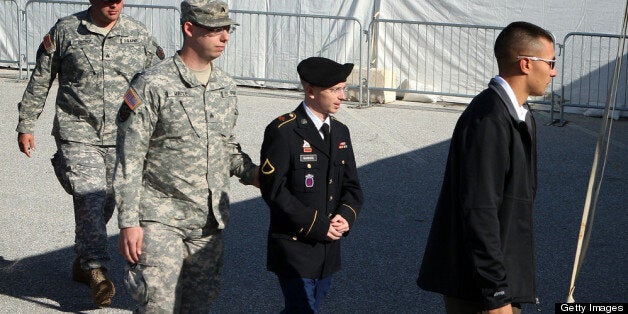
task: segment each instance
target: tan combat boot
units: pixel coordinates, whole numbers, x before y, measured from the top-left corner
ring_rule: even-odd
[[[95,268],[89,270],[89,284],[92,291],[92,298],[95,304],[100,307],[106,307],[111,305],[112,299],[115,294],[115,288],[113,282],[107,278],[105,274],[106,270],[103,268]]]
[[[105,276],[106,270],[103,268],[98,268],[87,270],[81,269],[78,257],[74,262],[72,268],[72,280],[79,282],[84,283],[89,285],[92,291],[92,298],[95,304],[100,307],[106,307],[110,305],[115,294],[115,288],[112,281]]]

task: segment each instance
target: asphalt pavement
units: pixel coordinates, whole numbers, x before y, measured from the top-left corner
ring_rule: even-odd
[[[444,103],[425,104],[397,101],[393,103],[365,108],[351,108],[352,104],[345,105],[335,117],[350,127],[365,200],[364,208],[349,236],[343,240],[343,270],[334,276],[332,288],[322,308],[322,313],[443,313],[441,296],[418,289],[415,282],[441,183],[451,134],[464,105]],[[50,159],[55,150],[54,141],[50,135],[56,91],[56,82],[51,91],[35,132],[36,150],[30,159],[19,152],[16,141],[17,105],[28,82],[16,80],[16,73],[0,74],[0,104],[4,113],[0,117],[0,313],[130,313],[136,306],[122,286],[122,259],[117,252],[117,227],[115,218],[108,224],[113,276],[118,292],[110,309],[96,309],[91,303],[88,287],[70,280],[70,269],[73,258],[73,214],[71,197],[65,193],[55,178]],[[548,126],[549,112],[538,110],[536,114],[538,128],[539,190],[535,205],[535,221],[538,295],[542,312],[551,313],[556,302],[564,302],[568,291],[588,181],[601,119],[567,113],[565,127]],[[626,212],[628,201],[628,120],[614,121],[604,180],[596,211],[588,253],[578,278],[575,294],[576,302],[628,302],[628,216]],[[211,308],[211,313],[279,313],[283,300],[275,276],[265,270],[268,210],[255,187],[243,186],[233,178],[231,192],[231,219],[225,231],[226,246],[222,292]],[[239,92],[239,117],[236,134],[244,150],[257,162],[265,126],[274,118],[297,107],[302,95],[295,91],[241,88]],[[524,306],[524,313],[536,312],[536,306]]]

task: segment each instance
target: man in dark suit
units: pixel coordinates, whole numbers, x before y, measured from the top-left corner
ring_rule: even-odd
[[[443,294],[447,313],[520,313],[520,303],[532,303],[536,301],[533,223],[533,205],[537,184],[535,123],[526,101],[529,96],[542,96],[556,73],[554,44],[551,34],[536,25],[524,22],[513,22],[498,35],[494,48],[500,74],[489,83],[489,87],[474,98],[459,119],[452,137],[444,179],[417,282],[421,288]]]
[[[337,112],[346,94],[346,80],[354,64],[340,64],[326,58],[312,57],[300,62],[297,69],[304,91],[304,100],[293,112],[280,116],[266,127],[260,158],[262,165],[260,179],[262,195],[271,210],[267,252],[267,269],[277,274],[284,296],[285,307],[282,313],[317,313],[331,285],[331,275],[340,269],[340,240],[354,224],[363,202],[363,197],[358,177],[352,145],[348,128],[330,115]]]

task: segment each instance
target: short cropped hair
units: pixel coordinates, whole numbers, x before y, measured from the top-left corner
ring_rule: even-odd
[[[551,34],[546,30],[538,26],[528,22],[518,21],[510,24],[503,29],[498,36],[495,42],[494,51],[498,64],[500,70],[505,68],[506,65],[512,62],[515,62],[518,55],[529,53],[530,50],[534,50],[540,47],[541,44],[539,40],[541,38],[546,38],[549,42],[554,43],[554,40]]]

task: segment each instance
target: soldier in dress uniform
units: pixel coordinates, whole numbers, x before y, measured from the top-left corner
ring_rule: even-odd
[[[284,297],[285,307],[282,313],[317,313],[330,287],[332,275],[341,269],[340,239],[347,235],[356,220],[363,203],[363,197],[358,177],[349,129],[331,115],[338,111],[346,95],[346,80],[354,64],[341,64],[322,57],[311,57],[300,62],[297,69],[304,91],[304,101],[292,112],[278,117],[266,127],[261,153],[260,179],[262,196],[270,208],[270,222],[267,251],[267,269],[277,275]]]
[[[91,288],[93,301],[99,306],[109,306],[115,291],[114,283],[106,277],[110,257],[108,252],[106,225],[112,216],[115,206],[112,183],[117,128],[115,120],[123,96],[135,74],[164,58],[162,49],[158,46],[144,25],[134,19],[121,14],[124,0],[90,0],[91,6],[86,10],[60,19],[44,37],[37,53],[36,65],[19,106],[18,143],[20,150],[29,158],[35,147],[34,129],[36,121],[41,113],[53,81],[57,78],[59,83],[52,134],[57,144],[57,151],[52,160],[55,172],[63,188],[73,196],[75,223],[75,242],[74,249],[77,255],[72,266],[72,280],[88,284]]]

